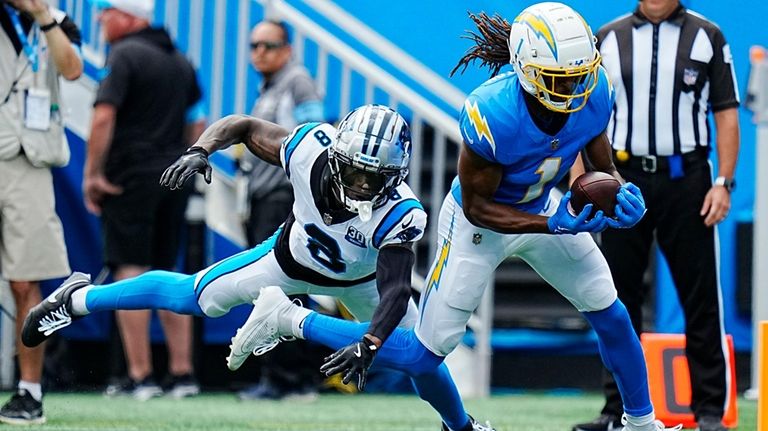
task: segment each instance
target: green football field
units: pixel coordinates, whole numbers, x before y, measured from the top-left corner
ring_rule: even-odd
[[[413,396],[322,395],[314,402],[279,401],[239,402],[233,394],[208,394],[185,400],[161,398],[139,403],[128,398],[107,399],[95,394],[48,394],[45,400],[45,411],[49,422],[42,426],[18,427],[0,425],[0,430],[43,430],[47,431],[120,430],[230,430],[375,431],[439,431],[440,422],[436,415],[424,402]],[[494,396],[488,399],[467,400],[467,410],[478,418],[490,419],[497,430],[532,431],[568,431],[574,422],[593,417],[602,404],[599,394],[570,395],[522,394],[516,395]],[[739,430],[752,431],[756,429],[756,402],[739,399]],[[3,400],[7,399],[8,393],[0,393]]]

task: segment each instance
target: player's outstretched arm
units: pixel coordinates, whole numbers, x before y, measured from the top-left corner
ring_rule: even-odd
[[[280,148],[284,139],[289,135],[289,131],[273,123],[253,117],[242,115],[231,115],[217,121],[205,130],[198,140],[170,166],[163,173],[160,180],[160,184],[174,189],[180,189],[190,177],[197,173],[203,174],[206,182],[211,183],[211,169],[208,158],[211,153],[238,143],[244,143],[255,155],[272,164],[280,165]]]
[[[367,331],[360,340],[342,348],[325,358],[325,364],[319,369],[327,375],[343,373],[342,381],[346,384],[356,377],[358,390],[363,391],[366,382],[368,369],[372,363],[378,350],[398,325],[407,312],[408,304],[411,297],[410,290],[412,269],[415,259],[411,242],[384,246],[380,251],[377,264],[376,280],[380,298],[380,302],[375,310]]]
[[[247,115],[230,115],[217,121],[205,130],[193,147],[201,147],[211,154],[216,151],[238,143],[244,143],[248,149],[261,158],[270,163],[280,166],[280,158],[279,154],[282,141],[289,135],[289,131],[271,122]]]

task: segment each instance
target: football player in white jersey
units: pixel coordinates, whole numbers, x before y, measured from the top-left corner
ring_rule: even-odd
[[[409,293],[414,255],[412,246],[424,233],[427,217],[422,205],[404,181],[411,152],[410,130],[405,120],[394,110],[380,105],[365,105],[349,113],[337,128],[325,123],[306,123],[291,132],[273,123],[242,115],[229,116],[214,123],[161,177],[161,185],[180,189],[189,178],[200,172],[209,183],[212,171],[207,158],[213,152],[241,142],[256,155],[266,161],[284,168],[294,189],[295,202],[288,220],[264,243],[214,264],[194,275],[154,270],[135,278],[95,287],[86,274],[74,273],[55,291],[28,314],[22,332],[22,341],[29,346],[36,346],[76,318],[98,311],[121,309],[166,309],[179,313],[220,317],[235,306],[253,301],[267,285],[287,294],[318,294],[336,296],[358,320],[371,322],[355,343],[335,353],[360,359],[360,366],[343,377],[346,383],[356,376],[361,390],[374,353],[398,325],[413,327],[418,313]],[[422,397],[433,405],[445,423],[473,426],[474,422],[465,411],[457,390],[446,368],[442,366],[414,380]],[[230,369],[237,369],[251,353],[263,353],[277,346],[277,341],[245,351],[235,351],[226,359]],[[240,330],[238,338],[252,335]]]

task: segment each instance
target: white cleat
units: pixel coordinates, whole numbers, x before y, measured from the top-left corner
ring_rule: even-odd
[[[626,413],[622,418],[622,423],[624,426],[621,431],[680,431],[683,425],[679,424],[673,427],[667,428],[665,426],[661,421],[655,420],[654,422],[641,427],[633,426],[627,422]]]
[[[288,330],[284,330],[285,334],[281,332],[280,318],[285,314],[290,312],[292,308],[297,308],[278,286],[269,286],[262,288],[258,298],[253,301],[254,306],[245,324],[237,330],[236,335],[231,339],[230,352],[227,358],[227,365],[230,370],[238,370],[250,355],[260,356],[275,348],[282,341],[290,341],[294,339]],[[290,328],[290,324],[281,326]]]
[[[470,414],[469,418],[470,418],[471,431],[496,431],[491,425],[489,421],[486,421],[484,424],[477,421]],[[442,423],[441,431],[451,431],[445,423]]]

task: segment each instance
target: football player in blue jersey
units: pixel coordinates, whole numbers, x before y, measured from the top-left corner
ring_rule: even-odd
[[[380,347],[398,325],[409,328],[414,326],[418,314],[410,295],[411,273],[414,260],[412,246],[424,233],[427,216],[420,203],[404,180],[411,152],[410,130],[405,120],[394,110],[380,105],[365,105],[349,113],[337,128],[327,123],[307,123],[290,132],[273,123],[242,115],[229,116],[214,123],[161,177],[161,185],[179,189],[198,172],[210,183],[209,154],[240,142],[264,161],[284,167],[294,190],[295,202],[288,219],[271,238],[258,246],[221,261],[194,275],[155,271],[112,284],[93,286],[88,275],[75,272],[55,291],[31,311],[24,322],[21,340],[28,346],[37,346],[56,331],[69,325],[72,320],[97,311],[121,309],[167,309],[178,313],[219,317],[235,306],[250,302],[267,286],[262,295],[317,294],[336,296],[357,319],[371,322],[347,350],[367,353]],[[446,423],[473,426],[474,422],[465,411],[460,396],[444,364],[414,378],[423,398],[432,404]],[[251,353],[264,353],[275,347],[279,340],[235,352],[226,359],[230,369],[238,369]],[[367,366],[356,375],[360,389],[365,385]],[[233,342],[253,335],[240,330]],[[296,315],[306,315],[306,310],[296,307]]]
[[[625,431],[663,431],[664,425],[656,420],[650,400],[644,356],[626,310],[618,298],[607,263],[589,233],[611,228],[630,228],[645,214],[644,200],[637,187],[623,181],[613,165],[606,129],[614,100],[613,90],[601,66],[593,34],[579,13],[561,3],[541,3],[525,9],[511,24],[499,16],[471,15],[479,30],[470,37],[477,43],[459,62],[457,69],[477,60],[491,67],[495,76],[470,94],[459,117],[464,142],[459,155],[458,176],[441,208],[438,229],[440,247],[431,268],[421,300],[415,330],[397,329],[379,349],[338,350],[320,369],[329,372],[361,373],[375,356],[377,363],[417,375],[435,366],[458,345],[496,267],[510,255],[522,258],[577,308],[596,330],[602,359],[617,379],[624,404]],[[345,345],[365,331],[366,325],[342,321],[305,310],[301,313],[275,288],[271,295],[262,295],[244,328],[252,337],[237,337],[232,353],[268,342],[279,342],[281,336],[291,335],[336,347]],[[561,200],[553,190],[583,150],[593,169],[609,173],[623,183],[617,197],[616,218],[606,218],[600,210],[590,219],[591,203],[579,215],[569,212],[569,192]],[[511,62],[513,72],[498,74],[502,66]]]

